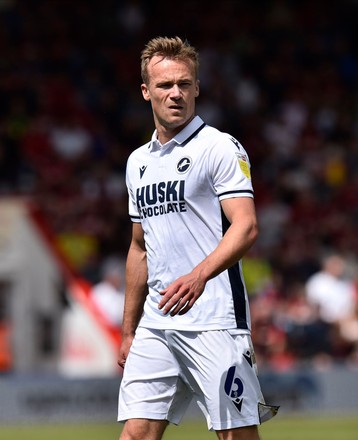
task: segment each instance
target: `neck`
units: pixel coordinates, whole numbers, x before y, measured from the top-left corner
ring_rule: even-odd
[[[160,143],[163,145],[168,142],[175,137],[175,135],[181,131],[183,127],[179,127],[175,129],[171,129],[166,127],[158,126],[156,127],[157,133],[157,137]]]
[[[157,137],[159,141],[162,145],[166,143],[172,139],[188,125],[193,119],[195,115],[194,114],[191,118],[182,125],[174,127],[170,127],[162,125],[156,122]]]

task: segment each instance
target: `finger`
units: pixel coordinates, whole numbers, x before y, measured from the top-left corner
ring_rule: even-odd
[[[161,291],[159,291],[159,294],[163,296],[165,295],[168,290],[169,289],[164,289]]]
[[[161,299],[161,300],[158,305],[159,310],[160,309],[165,309],[163,311],[166,315],[174,305],[177,304],[178,300],[178,295],[176,292],[171,294],[170,295],[167,291],[167,295]]]
[[[117,364],[122,368],[124,368],[124,367],[126,360],[125,358],[120,358],[117,360]]]
[[[189,311],[192,307],[195,301],[193,300],[189,301],[187,301],[180,309],[179,313],[177,314],[182,315],[183,315]]]
[[[163,310],[164,313],[166,314],[170,313],[172,316],[178,312],[180,310],[182,302],[182,298],[177,295],[173,295],[171,299],[167,302]]]
[[[159,303],[158,306],[159,309],[162,309],[173,297],[176,293],[177,292],[174,292],[170,294],[168,287],[167,289],[165,289],[160,292],[159,292],[163,297]]]
[[[170,315],[173,316],[177,315],[180,311],[183,306],[184,303],[182,298],[179,298],[179,299],[175,306],[170,311]]]
[[[159,311],[160,310],[164,308],[163,312],[166,313],[169,311],[172,306],[174,304],[170,305],[171,298],[164,298],[159,302],[158,307]],[[169,310],[167,310],[168,308]]]
[[[177,315],[182,315],[188,312],[192,307],[195,301],[193,300],[186,300],[183,298],[181,298],[181,300],[177,305],[171,312],[170,315],[173,316],[179,314]]]

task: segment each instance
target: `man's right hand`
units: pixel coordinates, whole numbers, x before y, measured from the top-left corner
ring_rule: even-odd
[[[126,361],[134,336],[135,335],[130,335],[132,336],[123,337],[122,340],[121,346],[119,352],[118,360],[117,362],[119,366],[123,369],[124,369]]]

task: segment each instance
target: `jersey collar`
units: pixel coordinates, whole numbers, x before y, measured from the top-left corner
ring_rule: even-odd
[[[199,131],[206,125],[202,119],[198,116],[195,116],[191,122],[182,130],[169,141],[163,145],[158,141],[157,136],[157,130],[154,131],[149,147],[151,151],[156,151],[162,148],[166,148],[173,145],[173,144],[182,145],[186,144],[189,139]]]

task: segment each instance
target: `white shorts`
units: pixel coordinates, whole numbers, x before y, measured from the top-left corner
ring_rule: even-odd
[[[138,418],[161,420],[166,420],[177,425],[181,420],[192,399],[196,401],[206,418],[209,430],[220,430],[260,424],[274,416],[278,408],[265,405],[258,380],[255,359],[250,336],[246,334],[240,334],[235,330],[225,330],[194,332],[138,328],[126,364],[120,388],[118,408],[118,421],[123,422],[129,419]]]

